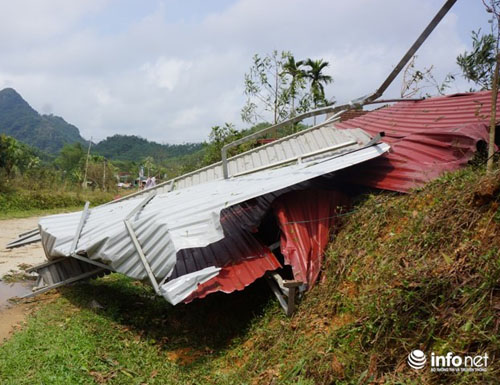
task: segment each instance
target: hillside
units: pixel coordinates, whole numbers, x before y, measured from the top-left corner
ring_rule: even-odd
[[[0,134],[5,134],[11,136],[24,143],[51,154],[55,154],[62,148],[64,144],[77,142],[86,143],[85,139],[81,137],[78,128],[66,122],[63,118],[52,115],[41,115],[35,110],[12,88],[7,88],[0,91]]]
[[[176,145],[156,143],[134,135],[114,135],[100,142],[93,148],[93,152],[97,153],[104,156],[109,159],[127,161],[139,161],[148,156],[153,157],[156,162],[162,162],[170,158],[186,155],[202,149],[202,143],[191,143]]]
[[[60,290],[61,294],[51,293],[41,296],[39,309],[23,329],[0,347],[0,370],[6,383],[101,383],[114,384],[137,383],[160,384],[170,383],[245,384],[498,384],[500,345],[498,337],[500,321],[500,171],[486,177],[484,169],[470,168],[443,177],[424,188],[407,195],[382,192],[364,197],[355,207],[329,246],[320,283],[306,295],[292,319],[286,317],[262,280],[243,291],[228,295],[219,293],[186,305],[166,306],[162,298],[155,297],[151,288],[117,274]],[[487,371],[471,373],[431,373],[428,367],[419,371],[408,368],[406,357],[413,348],[442,355],[451,352],[466,355],[489,354],[490,364]],[[35,345],[43,354],[28,354]]]

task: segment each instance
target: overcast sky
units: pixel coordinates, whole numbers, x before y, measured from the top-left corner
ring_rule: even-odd
[[[212,125],[234,122],[239,129],[245,127],[240,118],[240,109],[244,103],[243,78],[255,53],[264,54],[276,49],[292,51],[296,58],[323,58],[331,63],[327,72],[334,77],[334,83],[327,88],[327,96],[343,102],[371,92],[380,84],[445,1],[437,0],[165,0],[0,0],[0,88],[13,87],[39,112],[58,115],[79,128],[83,136],[97,141],[114,134],[133,134],[163,143],[177,143],[206,140]],[[417,67],[434,65],[434,75],[441,81],[447,73],[459,73],[455,57],[470,47],[470,30],[481,28],[489,31],[488,17],[480,0],[459,0],[418,52]],[[467,90],[472,86],[459,78],[449,93]],[[401,80],[397,80],[384,97],[398,96]]]

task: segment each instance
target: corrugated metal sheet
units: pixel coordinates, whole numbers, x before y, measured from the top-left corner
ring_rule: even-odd
[[[343,169],[376,157],[388,151],[389,145],[379,144],[340,155],[330,156],[323,159],[259,172],[225,180],[219,180],[196,185],[156,196],[139,212],[131,220],[133,228],[154,275],[158,281],[168,278],[181,265],[177,264],[178,251],[195,248],[204,248],[224,238],[225,234],[220,218],[222,210],[280,191],[322,175]],[[92,209],[83,227],[76,249],[77,254],[88,256],[91,260],[104,263],[113,269],[134,278],[143,279],[147,277],[147,273],[124,225],[124,220],[131,211],[142,202],[143,196],[112,203]],[[71,246],[82,213],[72,213],[52,216],[41,219],[39,224],[42,236],[42,242],[48,259],[71,255]],[[245,213],[245,204],[238,209]]]
[[[272,142],[233,157],[228,159],[228,169],[230,175],[248,171],[280,161],[289,159],[346,142],[353,141],[357,143],[341,149],[323,154],[328,155],[346,153],[362,147],[372,138],[362,130],[355,128],[348,130],[340,130],[331,125],[320,127],[314,127]],[[153,188],[159,193],[164,193],[223,178],[222,163],[219,162],[211,165],[162,183]],[[144,194],[152,190],[145,190],[121,199],[126,200]]]
[[[220,291],[226,293],[242,290],[257,279],[263,276],[268,271],[272,271],[281,267],[281,265],[271,251],[267,250],[265,254],[257,258],[246,259],[236,263],[225,266],[220,271],[218,276],[200,285],[184,302],[188,303],[197,298],[203,298],[212,293]]]
[[[290,192],[278,198],[273,205],[281,230],[281,252],[285,259],[285,263],[292,266],[294,279],[307,283],[308,287],[312,287],[318,278],[322,263],[324,250],[328,242],[331,230],[338,221],[337,215],[346,211],[350,203],[350,198],[346,195],[339,191],[311,190]]]
[[[444,172],[456,170],[466,164],[476,151],[478,142],[487,140],[491,103],[491,92],[485,91],[475,93],[459,94],[433,98],[414,102],[401,102],[392,106],[372,111],[360,117],[335,124],[337,128],[348,129],[359,127],[373,135],[384,130],[386,134],[384,142],[391,144],[391,152],[378,159],[362,166],[355,180],[351,176],[345,175],[349,181],[379,188],[405,192],[435,178]]]

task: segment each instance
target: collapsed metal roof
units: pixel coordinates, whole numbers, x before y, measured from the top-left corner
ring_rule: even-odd
[[[67,258],[78,258],[93,264],[139,279],[149,278],[156,289],[168,301],[175,304],[187,298],[199,285],[218,275],[222,266],[217,266],[217,262],[194,271],[186,270],[179,275],[179,257],[183,257],[181,250],[197,249],[210,260],[210,246],[222,240],[231,232],[222,226],[221,217],[223,210],[236,210],[238,206],[255,198],[278,195],[292,187],[320,176],[344,169],[379,156],[389,150],[387,143],[371,144],[369,136],[357,129],[352,131],[359,135],[359,140],[346,142],[344,133],[336,141],[344,144],[339,149],[323,152],[320,157],[316,154],[305,159],[294,160],[296,164],[277,167],[231,178],[217,180],[151,196],[145,200],[141,196],[97,207],[88,211],[50,216],[41,219],[39,225],[43,246],[48,259]],[[246,224],[258,225],[262,211],[257,210],[251,222]],[[245,220],[238,223],[233,222],[231,227],[245,232]],[[229,236],[240,240],[244,239],[242,234],[235,234]],[[242,243],[247,246],[250,241],[246,240]],[[246,255],[254,258],[260,255]]]
[[[338,191],[298,191],[316,178],[334,173],[345,181],[403,191],[437,175],[442,171],[464,164],[470,157],[478,140],[483,138],[483,127],[463,131],[449,127],[440,132],[420,131],[422,122],[409,126],[409,133],[391,132],[396,123],[377,118],[370,122],[371,112],[359,118],[336,124],[342,113],[375,101],[379,98],[456,1],[448,0],[376,91],[346,105],[331,106],[305,113],[224,146],[221,152],[222,161],[159,185],[153,191],[141,192],[89,210],[87,204],[82,213],[66,214],[43,218],[39,225],[43,245],[49,262],[35,269],[39,274],[38,284],[42,291],[78,280],[117,271],[138,279],[149,278],[154,289],[172,304],[191,301],[216,291],[230,292],[240,290],[267,272],[282,266],[271,249],[276,245],[266,245],[254,232],[266,213],[273,207],[281,229],[281,249],[284,263],[292,266],[293,274],[302,281],[285,281],[274,273],[275,283],[269,283],[288,315],[293,309],[293,298],[297,286],[304,283],[312,285],[318,276],[324,248],[339,205],[349,198]],[[228,159],[228,149],[277,129],[323,113],[333,113],[332,117],[317,126]],[[38,233],[30,232],[12,243],[17,246],[36,239]],[[387,142],[398,150],[388,154],[389,144],[380,142],[380,131],[389,131]]]

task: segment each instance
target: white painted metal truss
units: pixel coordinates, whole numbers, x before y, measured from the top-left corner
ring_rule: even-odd
[[[338,129],[331,123],[326,125],[320,124],[315,126],[237,155],[228,159],[228,167],[229,175],[233,176],[244,173],[252,172],[261,168],[289,160],[295,160],[300,157],[307,161],[315,157],[345,153],[365,146],[372,139],[366,132],[359,128],[349,129]],[[162,193],[180,189],[207,182],[223,179],[222,161],[213,164],[162,183],[154,188],[158,193]],[[131,196],[142,195],[146,192],[142,191]],[[130,199],[127,195],[123,200]]]
[[[220,220],[221,210],[264,195],[288,188],[311,179],[346,168],[379,156],[389,150],[388,144],[381,143],[349,152],[326,157],[231,178],[217,180],[165,193],[157,194],[144,203],[144,195],[90,209],[86,214],[81,212],[49,216],[41,219],[39,225],[43,246],[48,260],[71,256],[91,261],[99,266],[106,266],[110,269],[137,279],[149,278],[166,300],[174,304],[180,302],[196,289],[199,284],[217,275],[217,269],[209,268],[192,274],[188,274],[166,282],[175,265],[177,252],[183,249],[205,247],[225,237]],[[127,228],[126,220],[131,227]]]

